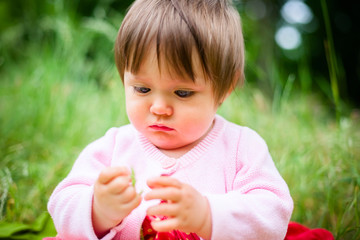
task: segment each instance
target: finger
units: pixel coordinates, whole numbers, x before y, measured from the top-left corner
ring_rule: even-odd
[[[173,204],[170,204],[165,203],[157,205],[148,208],[146,213],[150,216],[162,216],[173,217],[177,215],[179,209],[177,205]]]
[[[123,218],[127,216],[131,211],[140,205],[142,199],[138,194],[136,197],[131,200],[131,201],[126,203],[122,203],[118,204],[118,211],[123,214],[122,215],[121,218]]]
[[[119,194],[121,193],[129,187],[131,183],[131,179],[130,176],[119,176],[114,178],[108,183],[109,191],[110,192],[114,194]]]
[[[121,199],[121,203],[126,203],[130,202],[134,199],[139,196],[136,191],[134,187],[130,186],[128,186],[121,194],[120,192],[119,198]]]
[[[175,229],[179,229],[179,220],[176,218],[167,218],[167,219],[159,221],[152,221],[151,224],[154,230],[155,230],[158,232],[167,232],[171,231]]]
[[[182,183],[178,180],[174,178],[166,176],[161,176],[159,177],[154,177],[147,180],[147,185],[151,188],[167,187],[171,187],[180,188],[182,185]]]
[[[119,166],[121,167],[112,167],[106,168],[103,170],[101,172],[98,178],[98,181],[102,184],[106,184],[112,180],[114,178],[118,176],[123,176],[130,175],[130,172],[128,168],[123,166]]]
[[[151,200],[156,199],[169,200],[175,202],[177,202],[180,198],[180,193],[179,189],[172,187],[165,187],[163,188],[158,188],[154,189],[146,194],[144,197],[145,200]]]
[[[123,203],[124,208],[131,209],[131,210],[135,208],[140,205],[142,199],[141,196],[135,193],[135,195],[130,199],[131,200]]]

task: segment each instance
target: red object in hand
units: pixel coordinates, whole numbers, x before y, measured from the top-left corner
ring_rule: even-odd
[[[315,229],[310,229],[298,223],[293,222],[289,222],[287,233],[284,240],[334,240],[332,233],[325,229],[319,229],[321,228]]]
[[[151,222],[155,220],[155,221],[162,220],[166,219],[168,217],[164,217],[146,216],[142,225],[143,233],[144,240],[187,240],[200,240],[200,239],[197,235],[193,233],[187,234],[183,232],[176,230],[175,230],[168,232],[158,232],[153,229],[151,225]]]

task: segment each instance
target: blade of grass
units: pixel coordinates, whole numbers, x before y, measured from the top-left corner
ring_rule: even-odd
[[[325,51],[328,64],[331,87],[333,98],[334,103],[336,110],[336,115],[337,123],[339,123],[341,115],[340,97],[339,90],[339,83],[338,85],[339,77],[339,68],[333,40],[330,19],[327,6],[326,0],[321,0],[321,4],[324,20],[326,32],[326,39],[324,43]]]

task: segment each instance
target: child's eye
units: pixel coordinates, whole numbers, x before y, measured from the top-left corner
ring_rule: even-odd
[[[186,98],[191,96],[195,93],[193,91],[185,90],[176,90],[175,93],[176,95],[182,98]]]
[[[135,85],[134,90],[135,92],[136,90],[136,92],[144,94],[149,92],[151,89],[150,88],[142,87],[136,87]]]

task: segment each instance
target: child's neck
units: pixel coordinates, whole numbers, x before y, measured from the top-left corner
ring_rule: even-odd
[[[196,144],[190,144],[188,145],[180,148],[174,149],[159,149],[163,154],[171,158],[173,158],[177,159],[181,157],[191,150]]]
[[[181,157],[187,153],[189,151],[177,151],[173,150],[159,149],[163,154],[171,158],[173,158],[177,159]]]

